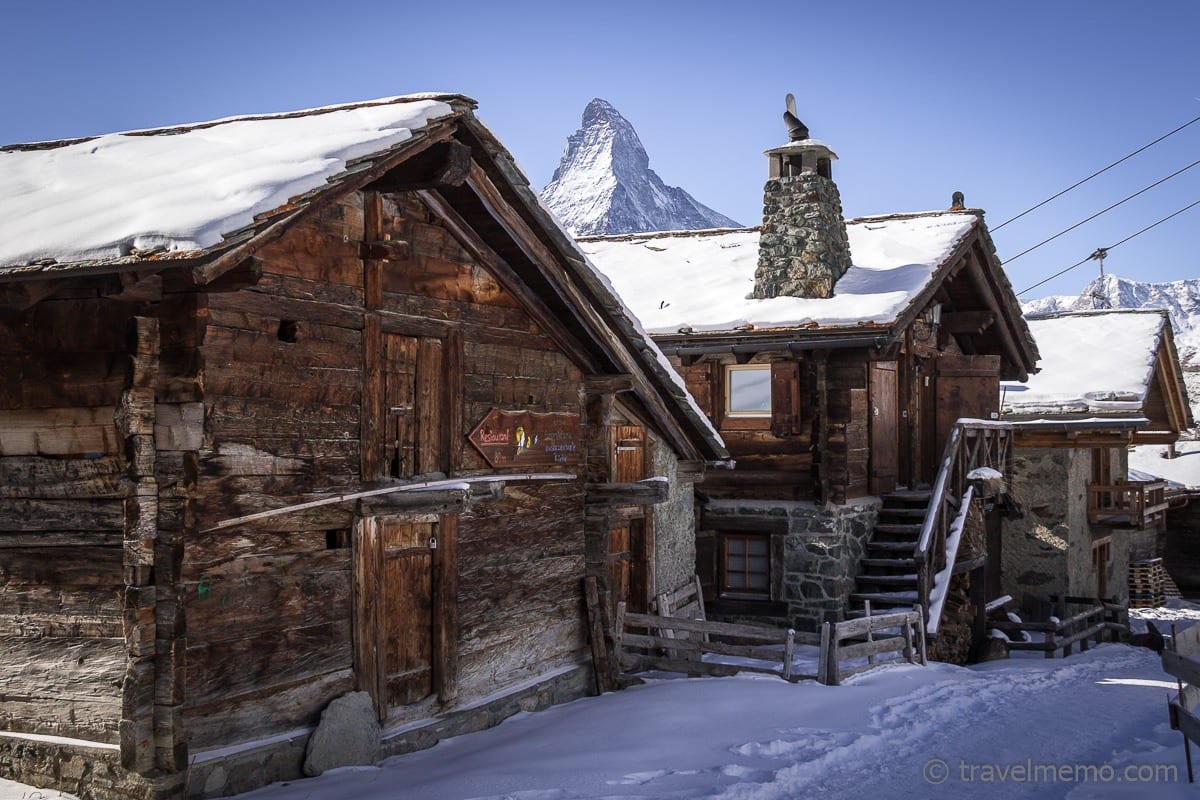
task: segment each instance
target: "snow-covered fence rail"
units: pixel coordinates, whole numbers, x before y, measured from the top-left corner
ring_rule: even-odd
[[[655,669],[705,675],[729,675],[745,671],[773,674],[792,682],[818,676],[795,672],[793,663],[795,643],[819,645],[818,636],[767,626],[757,626],[645,614],[628,613],[623,602],[617,605],[615,650],[623,673]],[[736,663],[703,658],[707,655],[730,657],[741,659]]]
[[[926,664],[926,649],[924,627],[924,609],[918,605],[912,611],[869,616],[833,623],[825,622],[822,627],[818,682],[836,686],[843,678],[879,666],[878,656],[889,653],[900,653],[905,661]],[[841,662],[866,658],[866,663],[843,668]],[[876,633],[887,634],[876,639]]]
[[[1123,606],[1102,599],[1067,596],[1052,596],[1058,613],[1049,620],[1044,622],[1020,621],[989,621],[989,626],[1006,634],[1009,639],[1008,650],[1041,651],[1051,659],[1060,649],[1064,657],[1069,656],[1077,643],[1082,651],[1087,651],[1091,640],[1100,643],[1107,637],[1114,641],[1129,634],[1127,611]],[[1034,634],[1041,635],[1041,641],[1033,641]],[[1080,612],[1072,608],[1084,607]],[[1027,638],[1021,634],[1031,634]]]
[[[1190,783],[1194,781],[1190,743],[1200,744],[1200,625],[1194,625],[1180,632],[1172,634],[1171,648],[1163,651],[1162,656],[1163,671],[1177,678],[1178,694],[1168,705],[1171,728],[1181,732],[1185,740],[1185,751]]]

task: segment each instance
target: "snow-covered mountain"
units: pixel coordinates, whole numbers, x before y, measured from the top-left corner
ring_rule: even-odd
[[[1078,296],[1052,296],[1027,302],[1021,306],[1027,316],[1059,312],[1105,308],[1148,308],[1165,309],[1170,313],[1177,347],[1184,370],[1184,377],[1194,415],[1200,422],[1200,279],[1182,280],[1164,283],[1152,283],[1140,282],[1114,275],[1103,275],[1088,283]]]
[[[649,166],[649,158],[633,126],[608,102],[598,98],[592,100],[584,110],[581,128],[568,138],[567,147],[550,183],[542,190],[540,197],[573,235],[580,236],[675,230],[691,230],[726,227],[741,227],[737,222],[699,203],[681,188],[667,186]]]

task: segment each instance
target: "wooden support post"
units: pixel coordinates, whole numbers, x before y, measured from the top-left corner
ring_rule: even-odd
[[[608,665],[609,659],[601,613],[601,604],[595,576],[588,576],[584,578],[585,595],[589,626],[589,634],[593,658],[596,689],[598,694],[602,694],[612,689],[608,679],[609,670]]]
[[[125,502],[124,556],[123,625],[128,661],[122,687],[122,705],[119,732],[122,766],[144,775],[156,767],[156,746],[154,729],[156,682],[156,588],[154,584],[155,549],[158,529],[158,486],[155,477],[156,452],[154,439],[155,395],[159,348],[159,325],[156,319],[135,316],[130,333],[131,375],[116,412],[117,427],[124,440],[128,463],[128,476],[135,489]]]
[[[788,629],[786,633],[785,643],[783,657],[783,666],[782,677],[786,680],[791,681],[793,666],[795,629]]]
[[[869,620],[871,616],[871,611],[870,600],[865,600],[864,603],[865,616]],[[868,625],[866,636],[868,643],[874,643],[873,629]],[[875,662],[875,654],[872,652],[868,652],[868,665],[874,666]]]
[[[829,621],[822,622],[821,633],[821,638],[818,659],[818,683],[825,685],[829,685],[829,663],[828,654],[830,647],[831,632]]]

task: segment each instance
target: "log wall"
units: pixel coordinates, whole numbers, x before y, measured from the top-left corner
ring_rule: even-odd
[[[365,452],[375,426],[392,424],[382,399],[365,394],[392,379],[364,374],[375,335],[432,339],[441,358],[435,383],[417,393],[440,392],[445,434],[420,433],[420,446],[445,449],[419,465],[459,475],[493,471],[464,437],[492,407],[580,413],[582,374],[485,270],[479,267],[420,203],[406,195],[357,194],[313,214],[259,254],[264,277],[253,287],[206,297],[206,328],[199,348],[204,380],[204,438],[199,453],[194,509],[198,531],[230,518],[303,502],[313,496],[363,487],[363,470],[387,469],[393,454],[381,431],[382,452]],[[353,573],[349,535],[356,509],[346,502],[190,537],[181,576],[187,625],[186,728],[193,751],[313,725],[330,699],[354,688]],[[582,483],[511,485],[505,499],[479,503],[458,525],[457,691],[462,699],[485,695],[580,658],[585,651],[579,583],[583,572]],[[408,258],[386,261],[361,260],[359,244],[367,236],[409,241]]]
[[[126,340],[129,306],[115,301],[66,300],[41,303],[28,311],[0,311],[0,476],[0,700],[0,729],[116,743],[122,712],[122,683],[126,666],[122,608],[125,499],[133,492],[114,415],[133,368]]]

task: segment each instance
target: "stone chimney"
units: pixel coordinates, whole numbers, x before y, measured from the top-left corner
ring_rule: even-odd
[[[769,178],[764,187],[764,211],[754,289],[750,296],[759,299],[780,296],[815,298],[832,298],[835,283],[851,266],[851,255],[838,189],[831,176],[831,162],[838,158],[825,143],[809,137],[809,131],[795,116],[791,103],[785,117],[791,140],[787,145],[766,151],[770,167]]]

